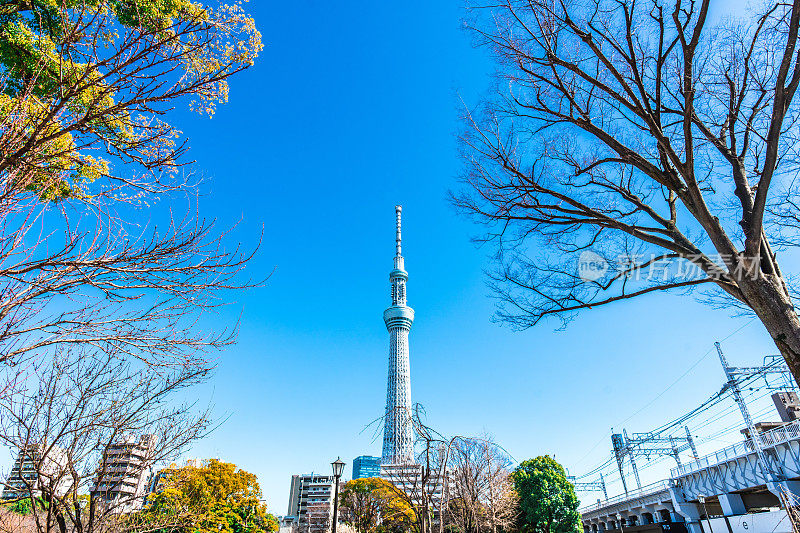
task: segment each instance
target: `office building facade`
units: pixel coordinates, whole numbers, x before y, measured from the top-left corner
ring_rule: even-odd
[[[353,459],[352,474],[352,479],[357,479],[373,477],[380,477],[380,470],[381,458],[372,456],[360,456]]]

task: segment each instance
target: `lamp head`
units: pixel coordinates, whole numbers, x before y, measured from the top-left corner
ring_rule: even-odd
[[[334,477],[338,478],[342,475],[345,463],[337,457],[337,460],[331,463]]]

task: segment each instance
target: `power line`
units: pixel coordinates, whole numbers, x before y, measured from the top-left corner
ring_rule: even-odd
[[[726,367],[725,360],[721,358],[729,380],[721,389],[695,408],[647,433],[634,434],[634,439],[628,439],[626,434],[623,440],[635,448],[625,445],[621,448],[615,445],[616,453],[625,452],[621,456],[613,454],[601,463],[581,476],[576,476],[575,480],[598,474],[607,476],[605,483],[610,484],[620,481],[625,489],[623,462],[620,459],[625,457],[629,449],[647,457],[647,462],[639,469],[631,459],[631,470],[640,485],[639,471],[649,470],[663,461],[668,451],[680,465],[680,453],[692,447],[692,455],[696,457],[697,451],[691,445],[691,436],[686,428],[685,423],[702,415],[702,419],[694,421],[694,427],[704,428],[721,421],[735,414],[741,404],[754,404],[755,412],[752,416],[760,417],[773,410],[771,405],[759,409],[757,405],[773,391],[792,384],[791,379],[786,379],[785,384],[771,382],[771,376],[776,375],[785,378],[785,364],[780,356],[769,356],[764,358],[765,365],[758,367]],[[710,435],[698,438],[698,442],[705,443],[741,428],[743,423],[737,420],[718,428]],[[714,349],[709,349],[701,358],[692,365],[677,379],[642,408],[625,420],[630,420],[659,398],[697,366]],[[669,450],[663,446],[650,449],[646,446],[639,451],[640,446],[651,441],[655,445],[666,442],[673,447]],[[738,394],[736,403],[726,404],[732,390]],[[674,436],[674,430],[680,427],[686,430],[686,436]],[[730,334],[724,339],[730,338],[752,322],[751,320]],[[616,458],[618,461],[619,475],[616,475],[612,466]],[[689,444],[675,443],[681,440],[686,440]],[[654,461],[648,458],[653,455],[658,456]],[[763,378],[763,384],[759,381]]]
[[[667,392],[684,378],[706,358],[715,348],[711,347],[682,374],[651,400],[632,414],[622,421],[613,425],[621,426],[649,407],[659,399]],[[599,439],[582,457],[575,462],[576,465],[581,463],[607,438],[604,436]],[[749,320],[722,339],[723,342],[731,338],[754,322],[755,317]],[[600,468],[614,459],[612,455],[608,460],[592,470],[592,472],[596,472]],[[591,474],[589,473],[582,476],[578,476],[578,478],[584,477]]]

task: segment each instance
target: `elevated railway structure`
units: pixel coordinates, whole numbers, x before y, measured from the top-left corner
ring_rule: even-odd
[[[792,421],[768,431],[750,436],[742,441],[690,462],[681,464],[672,469],[669,478],[584,507],[580,511],[584,528],[587,533],[619,531],[651,525],[653,531],[684,528],[691,533],[709,531],[709,527],[702,528],[702,523],[712,517],[739,517],[750,512],[765,511],[783,506],[786,501],[800,501],[800,421]]]
[[[661,531],[714,532],[713,521],[724,519],[723,533],[735,533],[734,524],[748,532],[770,531],[774,533],[793,530],[789,521],[790,515],[780,509],[797,508],[800,496],[800,400],[789,376],[788,369],[779,356],[766,356],[762,367],[734,367],[729,365],[719,343],[714,343],[727,381],[720,391],[694,412],[730,393],[740,410],[745,427],[742,431],[746,439],[699,458],[691,433],[684,427],[686,437],[664,436],[664,428],[681,424],[691,417],[690,413],[652,433],[633,433],[630,438],[626,432],[612,434],[612,446],[625,493],[584,507],[580,510],[585,533],[621,531],[638,532]],[[754,424],[740,385],[772,375],[783,376],[790,390],[771,395],[782,421]],[[641,485],[635,459],[636,455],[671,455],[676,461],[669,478],[647,486]],[[628,490],[622,464],[628,459],[637,485],[636,490]],[[691,449],[692,461],[682,462],[679,453]],[[758,514],[760,526],[753,521]]]

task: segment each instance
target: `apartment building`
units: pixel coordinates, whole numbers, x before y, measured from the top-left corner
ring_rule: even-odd
[[[122,513],[131,512],[141,508],[148,493],[148,485],[151,480],[152,473],[153,451],[155,444],[155,437],[151,435],[144,435],[137,439],[131,435],[109,445],[106,449],[101,460],[97,481],[91,492],[93,497],[97,498],[115,511]]]
[[[19,450],[2,491],[2,499],[7,500],[42,496],[43,489],[51,490],[58,495],[64,495],[69,488],[70,480],[65,474],[67,459],[65,451],[61,447],[37,444],[26,446]]]
[[[284,519],[287,523],[291,522],[295,525],[295,529],[307,533],[320,533],[326,531],[330,528],[330,522],[332,514],[332,502],[335,479],[332,475],[304,474],[302,475],[293,475],[291,480],[288,513]]]

